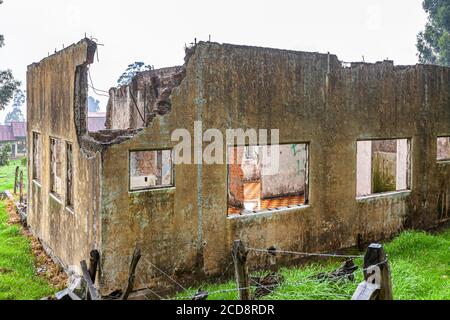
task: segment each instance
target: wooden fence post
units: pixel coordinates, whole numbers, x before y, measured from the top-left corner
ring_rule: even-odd
[[[98,251],[96,250],[92,250],[90,254],[89,275],[90,274],[92,281],[95,285],[96,280],[96,276],[98,268],[98,263],[100,259],[100,255]]]
[[[100,294],[99,293],[95,287],[90,276],[89,271],[87,266],[86,261],[82,260],[80,263],[83,277],[86,282],[89,292],[90,299],[95,300],[101,300]]]
[[[136,273],[135,275],[137,265],[141,257],[141,250],[137,248],[136,248],[133,254],[133,255],[129,271],[129,275],[127,287],[121,298],[121,300],[127,300],[133,289],[135,281],[136,275]]]
[[[23,171],[20,171],[20,180],[19,184],[20,183],[19,187],[20,189],[19,188],[20,196],[20,203],[22,204],[24,199],[23,194]]]
[[[17,166],[15,172],[14,187],[14,193],[16,196],[17,192],[18,181],[19,175],[19,166]]]
[[[251,300],[251,295],[249,279],[247,262],[247,258],[248,252],[244,244],[241,240],[235,240],[233,244],[232,253],[235,269],[235,274],[237,285],[239,289],[239,296],[240,300]]]
[[[360,284],[353,296],[352,300],[393,300],[392,283],[391,275],[388,258],[384,250],[383,245],[379,244],[370,244],[364,258],[364,268],[363,272],[365,281]]]
[[[98,251],[96,250],[92,250],[90,254],[89,270],[89,274],[93,284],[95,285],[96,280],[96,276],[98,268],[98,263],[100,259],[100,255]],[[89,288],[87,288],[86,291],[86,299],[88,300],[92,300],[91,296],[90,295]]]

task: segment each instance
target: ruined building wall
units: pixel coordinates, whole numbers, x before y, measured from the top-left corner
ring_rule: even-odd
[[[331,55],[209,43],[198,44],[185,67],[177,67],[166,73],[156,70],[135,78],[126,90],[112,89],[119,103],[109,102],[107,121],[110,131],[87,134],[87,64],[92,63],[96,45],[87,39],[28,68],[28,138],[30,151],[33,132],[40,133],[42,138],[42,176],[39,182],[33,181],[32,171],[33,155],[29,154],[29,221],[32,231],[43,240],[64,263],[77,269],[80,260],[88,258],[90,249],[100,249],[102,274],[99,283],[102,294],[122,289],[127,280],[131,255],[136,246],[141,246],[143,255],[137,271],[143,276],[137,279],[136,288],[163,285],[163,277],[147,263],[152,262],[184,283],[214,275],[221,275],[231,261],[230,250],[233,239],[242,239],[249,246],[257,248],[275,248],[298,251],[331,251],[355,245],[359,239],[365,241],[381,240],[396,234],[405,227],[429,228],[448,216],[450,193],[450,168],[448,163],[437,163],[437,136],[450,136],[450,74],[448,68],[425,66],[395,67],[390,61],[374,64],[356,64],[344,69],[336,56]],[[309,201],[307,206],[227,218],[227,165],[182,164],[175,166],[175,187],[131,192],[129,172],[130,151],[154,150],[172,148],[178,143],[170,141],[174,129],[186,128],[194,138],[194,121],[202,121],[204,130],[215,127],[223,132],[231,128],[280,129],[280,144],[309,143]],[[412,191],[356,198],[356,148],[358,140],[411,138]],[[50,195],[50,136],[73,143],[75,200],[73,213],[65,207],[65,177],[63,173],[63,197],[59,200]],[[144,111],[144,122],[131,105],[127,91],[134,92],[140,110]],[[250,260],[252,268],[263,267],[268,260],[255,258]],[[276,257],[279,264],[292,262],[289,257]],[[116,130],[139,128],[143,123],[144,130]]]
[[[161,69],[142,72],[135,76],[128,85],[110,89],[110,98],[107,107],[107,129],[133,129],[142,128],[153,119],[156,114],[164,114],[170,111],[170,106],[165,103],[170,100],[168,98],[172,91],[173,87],[177,86],[184,75],[184,67],[171,67]]]
[[[450,134],[450,111],[449,68],[430,66],[395,67],[390,61],[374,64],[356,64],[344,69],[336,56],[330,55],[208,43],[199,43],[188,63],[185,78],[171,95],[171,112],[153,119],[147,128],[130,140],[106,150],[103,160],[103,200],[102,217],[103,269],[111,271],[102,278],[102,289],[106,292],[125,282],[131,254],[137,244],[144,248],[143,261],[148,260],[167,271],[181,281],[204,276],[222,274],[231,261],[230,250],[233,239],[242,239],[249,247],[264,248],[274,247],[294,251],[331,251],[355,245],[359,239],[364,241],[381,240],[394,235],[407,226],[426,228],[438,223],[440,194],[449,190],[450,166],[436,163],[436,136]],[[218,128],[225,134],[226,128],[280,129],[280,143],[310,143],[310,176],[309,205],[303,207],[227,218],[227,165],[175,165],[175,188],[130,193],[128,186],[128,154],[130,150],[172,148],[176,144],[169,140],[173,129],[186,128],[194,136],[193,124],[197,119],[203,121],[203,129]],[[358,139],[412,138],[412,191],[360,198],[356,199],[356,148]],[[150,268],[142,280],[147,284],[161,284],[159,274]],[[252,267],[263,267],[267,260],[251,259]],[[287,257],[277,257],[277,263],[290,263]],[[136,286],[144,287],[140,278]]]
[[[28,149],[28,159],[28,223],[32,231],[60,261],[64,265],[75,271],[79,271],[79,262],[89,257],[89,251],[100,247],[100,234],[101,228],[99,224],[100,204],[100,183],[101,157],[97,155],[88,156],[80,150],[78,131],[82,132],[87,120],[87,96],[82,107],[86,110],[76,110],[80,84],[87,94],[87,82],[76,84],[77,68],[92,62],[95,50],[95,44],[87,39],[83,41],[28,67],[27,78]],[[61,197],[55,197],[50,191],[50,138],[60,139],[62,145],[61,152],[62,158]],[[67,203],[67,178],[66,169],[68,158],[66,154],[66,143],[72,144],[73,166],[74,202],[69,209]],[[39,181],[33,180],[33,133],[39,133],[41,138],[40,167],[41,176]]]

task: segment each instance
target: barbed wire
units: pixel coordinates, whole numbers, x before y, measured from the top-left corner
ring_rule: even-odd
[[[360,255],[343,255],[339,254],[317,253],[309,253],[290,251],[282,250],[260,249],[251,248],[247,248],[248,251],[251,251],[260,253],[271,254],[271,255],[276,254],[287,254],[304,256],[311,257],[315,256],[320,257],[328,257],[343,258],[356,259],[360,258],[364,258],[364,256]]]
[[[387,259],[383,261],[374,265],[372,265],[364,269],[361,270],[364,272],[369,271],[373,271],[372,269],[375,267],[383,265],[387,263],[388,261],[388,259]]]
[[[315,283],[319,284],[323,284],[325,280],[315,279],[311,279],[307,280],[298,281],[290,282],[283,282],[279,284],[269,285],[264,285],[260,284],[255,286],[251,285],[247,287],[237,288],[233,288],[208,292],[208,296],[217,295],[217,294],[235,292],[251,289],[265,288],[269,290],[268,288],[273,288],[287,286],[298,286]],[[192,293],[193,294],[189,296],[184,296],[177,299],[181,300],[190,299],[196,294]],[[314,295],[328,295],[334,293],[325,293],[323,294],[311,294]],[[254,279],[250,278],[250,280],[257,283]],[[344,295],[347,296],[352,296],[350,295]],[[309,296],[305,294],[304,296]]]
[[[257,284],[242,288],[233,288],[208,292],[208,296],[213,296],[218,294],[235,292],[239,292],[243,290],[248,290],[262,288],[266,289],[271,293],[285,298],[294,296],[295,297],[325,296],[346,297],[350,297],[353,295],[327,292],[321,293],[317,292],[309,294],[303,294],[293,291],[286,293],[281,293],[272,289],[285,286],[299,286],[312,283],[319,283],[323,284],[325,280],[319,279],[312,279],[295,282],[284,282],[280,284],[268,285],[263,285],[255,280],[254,278],[250,278],[251,282]],[[281,250],[247,248],[248,251],[252,251],[257,253],[274,254],[288,254],[306,256],[313,257],[311,256],[342,258],[356,259],[365,257],[361,255],[347,255],[324,253],[309,253]],[[144,257],[143,260],[148,264],[147,273],[151,267],[155,269],[159,272],[189,295],[176,298],[175,300],[179,300],[194,299],[195,293],[193,289],[189,290],[182,285],[166,272]],[[140,275],[137,276],[148,291],[162,300],[174,300],[174,299],[165,299],[153,290],[145,283]],[[361,270],[364,272],[371,270],[375,267],[386,264],[388,260],[387,259],[381,262],[363,269]],[[220,279],[227,273],[233,262],[231,262],[221,276]],[[143,253],[147,252],[149,249],[144,249]]]
[[[149,287],[143,280],[141,276],[138,273],[138,276],[143,285],[147,288],[146,289],[156,296],[161,300],[166,300],[163,297],[151,289]],[[146,299],[147,300],[151,300],[147,298],[148,297],[144,295]]]
[[[186,288],[174,279],[164,271],[149,261],[148,259],[144,258],[143,259],[144,261],[152,267],[157,270],[182,289],[187,292],[189,292]]]

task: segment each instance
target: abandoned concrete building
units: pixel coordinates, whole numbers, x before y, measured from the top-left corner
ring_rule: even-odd
[[[126,282],[132,253],[138,245],[143,251],[143,263],[138,266],[137,289],[161,285],[164,279],[156,270],[147,267],[146,260],[158,266],[182,283],[223,275],[231,261],[230,251],[233,240],[240,239],[253,248],[275,248],[305,252],[328,252],[355,246],[360,242],[379,241],[392,237],[405,228],[429,229],[450,219],[450,69],[431,65],[397,66],[391,61],[344,64],[334,55],[202,42],[188,49],[184,66],[147,71],[137,74],[129,85],[111,89],[106,118],[106,129],[90,133],[87,122],[88,70],[94,59],[96,43],[86,39],[29,66],[27,75],[29,175],[28,223],[32,231],[67,269],[79,272],[79,261],[88,259],[91,249],[98,249],[101,255],[101,272],[96,282],[103,295],[122,288]],[[237,157],[240,161],[230,164],[174,164],[172,131],[184,127],[194,136],[195,121],[202,121],[203,129],[216,128],[225,133],[226,129],[279,129],[280,171],[275,175],[263,175],[260,145],[228,144],[221,157]],[[262,258],[250,261],[253,269],[265,267],[270,263]],[[291,264],[293,257],[277,257],[277,264]]]

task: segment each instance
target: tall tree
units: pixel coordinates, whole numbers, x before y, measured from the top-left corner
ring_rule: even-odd
[[[118,82],[118,86],[128,85],[131,81],[132,79],[137,73],[145,71],[152,70],[151,66],[147,65],[146,66],[144,62],[135,62],[132,64],[128,65],[127,69],[125,71],[120,77],[117,82]]]
[[[21,122],[25,121],[25,118],[22,113],[21,108],[25,102],[25,96],[24,92],[20,89],[16,89],[13,99],[13,110],[7,114],[6,118],[5,119],[5,123],[17,122]]]
[[[0,70],[0,111],[4,109],[12,98],[15,91],[20,86],[20,82],[15,80],[12,74],[12,70]],[[4,39],[3,35],[0,35],[0,48],[4,46]],[[0,0],[0,6],[3,2],[3,0]]]
[[[417,48],[419,52],[418,56],[421,63],[438,64],[448,66],[450,66],[450,0],[424,0],[423,7],[428,15],[428,21],[425,27],[425,30],[419,33],[418,37]]]

